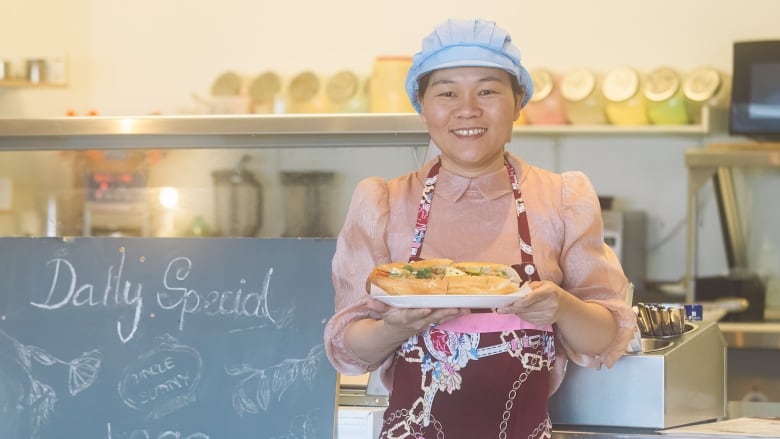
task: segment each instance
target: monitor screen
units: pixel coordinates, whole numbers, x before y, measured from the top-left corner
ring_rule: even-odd
[[[729,117],[729,130],[731,134],[741,135],[762,140],[780,140],[780,41],[754,41],[735,43],[734,47],[732,96]]]

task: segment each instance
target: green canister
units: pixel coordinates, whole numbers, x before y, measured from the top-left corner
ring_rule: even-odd
[[[659,67],[649,73],[644,84],[643,92],[646,99],[647,115],[651,124],[660,125],[683,125],[691,122],[688,113],[679,75],[675,70],[669,67]]]

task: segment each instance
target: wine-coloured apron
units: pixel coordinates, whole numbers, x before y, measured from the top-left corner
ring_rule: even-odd
[[[435,326],[408,339],[398,350],[389,405],[385,412],[380,438],[471,439],[496,438],[551,438],[551,427],[547,407],[549,380],[555,357],[554,335],[551,326],[537,327],[513,315],[492,313],[488,310],[472,310],[472,313]],[[505,156],[504,160],[514,194],[521,251],[521,264],[513,266],[525,281],[540,280],[534,264],[528,223],[515,170]],[[419,260],[440,165],[440,160],[431,169],[426,179],[418,212],[410,260]]]

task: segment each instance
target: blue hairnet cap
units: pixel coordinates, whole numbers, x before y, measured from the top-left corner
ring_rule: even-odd
[[[519,49],[511,43],[511,37],[508,32],[500,27],[493,21],[479,19],[463,20],[450,19],[436,27],[434,31],[422,40],[422,50],[414,55],[412,64],[407,75],[405,84],[407,95],[417,112],[421,114],[421,108],[417,98],[420,77],[434,70],[456,67],[489,67],[503,69],[515,77],[525,93],[521,106],[525,106],[533,93],[533,83],[529,74],[522,64]]]

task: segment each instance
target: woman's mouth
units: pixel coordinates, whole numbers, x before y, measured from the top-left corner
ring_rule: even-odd
[[[474,137],[479,136],[487,132],[487,128],[468,128],[466,129],[458,129],[452,130],[452,133],[460,137]]]

